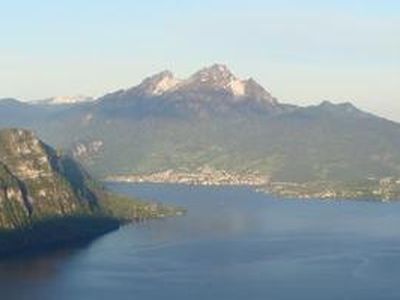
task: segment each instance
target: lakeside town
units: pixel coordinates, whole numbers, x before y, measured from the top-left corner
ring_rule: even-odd
[[[300,183],[286,182],[271,182],[267,185],[263,186],[257,188],[257,191],[275,195],[279,197],[286,198],[311,199],[363,199],[370,200],[391,201],[400,200],[400,178],[389,177],[379,179],[375,178],[370,178],[350,183],[317,181],[313,182]]]
[[[147,174],[117,175],[107,177],[105,180],[111,182],[146,183],[163,183],[193,185],[214,186],[245,186],[254,187],[257,191],[285,198],[312,199],[372,199],[384,201],[396,200],[400,199],[400,178],[389,177],[380,179],[372,178],[351,183],[330,182],[320,181],[302,183],[288,182],[276,182],[270,181],[270,178],[257,173],[234,173],[223,170],[215,169],[207,166],[198,169],[194,172],[169,170]]]
[[[141,175],[118,175],[107,177],[105,181],[118,182],[141,183],[169,183],[193,185],[213,185],[217,186],[221,185],[242,186],[260,186],[267,185],[269,181],[267,176],[263,176],[257,173],[233,173],[223,170],[219,170],[209,167],[202,167],[195,172],[167,170],[165,171]]]

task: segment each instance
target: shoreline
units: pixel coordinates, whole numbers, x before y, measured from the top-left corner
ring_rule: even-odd
[[[400,200],[400,194],[393,190],[390,186],[383,188],[380,181],[366,181],[353,186],[344,183],[324,182],[297,183],[293,182],[276,182],[244,181],[236,180],[232,181],[220,180],[210,180],[202,181],[197,179],[193,181],[193,177],[176,180],[176,178],[155,178],[148,175],[125,175],[121,176],[111,176],[102,180],[103,182],[114,183],[151,184],[174,184],[190,186],[217,187],[245,187],[253,189],[257,192],[267,194],[284,199],[291,199],[308,200],[317,199],[337,201],[344,200],[364,200],[382,202],[394,202]]]
[[[138,183],[161,183],[182,184],[191,185],[214,186],[256,186],[258,187],[267,185],[269,183],[269,179],[267,176],[263,176],[257,173],[252,173],[250,172],[242,174],[229,172],[225,170],[219,170],[208,167],[204,167],[197,170],[197,172],[179,171],[175,171],[171,169],[165,171],[146,174],[133,174],[113,175],[105,177],[102,181],[115,182]]]

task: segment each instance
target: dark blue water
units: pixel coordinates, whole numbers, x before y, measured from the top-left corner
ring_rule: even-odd
[[[244,188],[219,188],[160,185],[113,184],[112,188],[124,193],[184,206],[189,210],[187,216],[126,227],[103,237],[88,245],[35,257],[28,257],[0,263],[0,299],[8,300],[19,299],[41,300],[52,299],[109,299],[113,300],[126,299],[264,299],[282,300],[287,299],[307,300],[318,299],[360,299],[367,300],[400,299],[400,205],[349,201],[333,202],[313,201],[277,200]]]

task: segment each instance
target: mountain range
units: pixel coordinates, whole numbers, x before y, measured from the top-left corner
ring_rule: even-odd
[[[148,174],[170,170],[177,172],[198,172],[205,167],[237,174],[257,174],[272,182],[294,182],[299,183],[323,181],[330,182],[349,182],[390,177],[400,177],[400,124],[363,111],[350,103],[334,104],[326,100],[318,105],[304,107],[282,103],[253,79],[239,79],[224,65],[216,64],[202,69],[186,79],[178,79],[168,70],[145,79],[138,85],[112,92],[92,101],[53,105],[39,101],[32,103],[9,99],[0,100],[0,126],[15,126],[33,129],[46,141],[71,154],[97,176],[102,177],[113,175]]]

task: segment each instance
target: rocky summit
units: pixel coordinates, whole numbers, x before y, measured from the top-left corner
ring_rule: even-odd
[[[211,104],[215,110],[221,112],[229,108],[232,109],[244,103],[251,104],[257,104],[257,109],[271,109],[279,106],[278,101],[258,83],[253,79],[242,79],[235,76],[226,65],[220,64],[216,64],[202,69],[185,79],[177,79],[172,72],[167,70],[146,78],[138,85],[127,89],[123,89],[100,98],[99,102],[105,105],[111,105],[106,101],[128,102],[125,104],[131,104],[136,103],[145,97],[149,106],[152,101],[160,100],[181,107],[192,108],[196,107],[205,110],[207,109],[207,105]],[[162,105],[161,101],[158,105]]]

